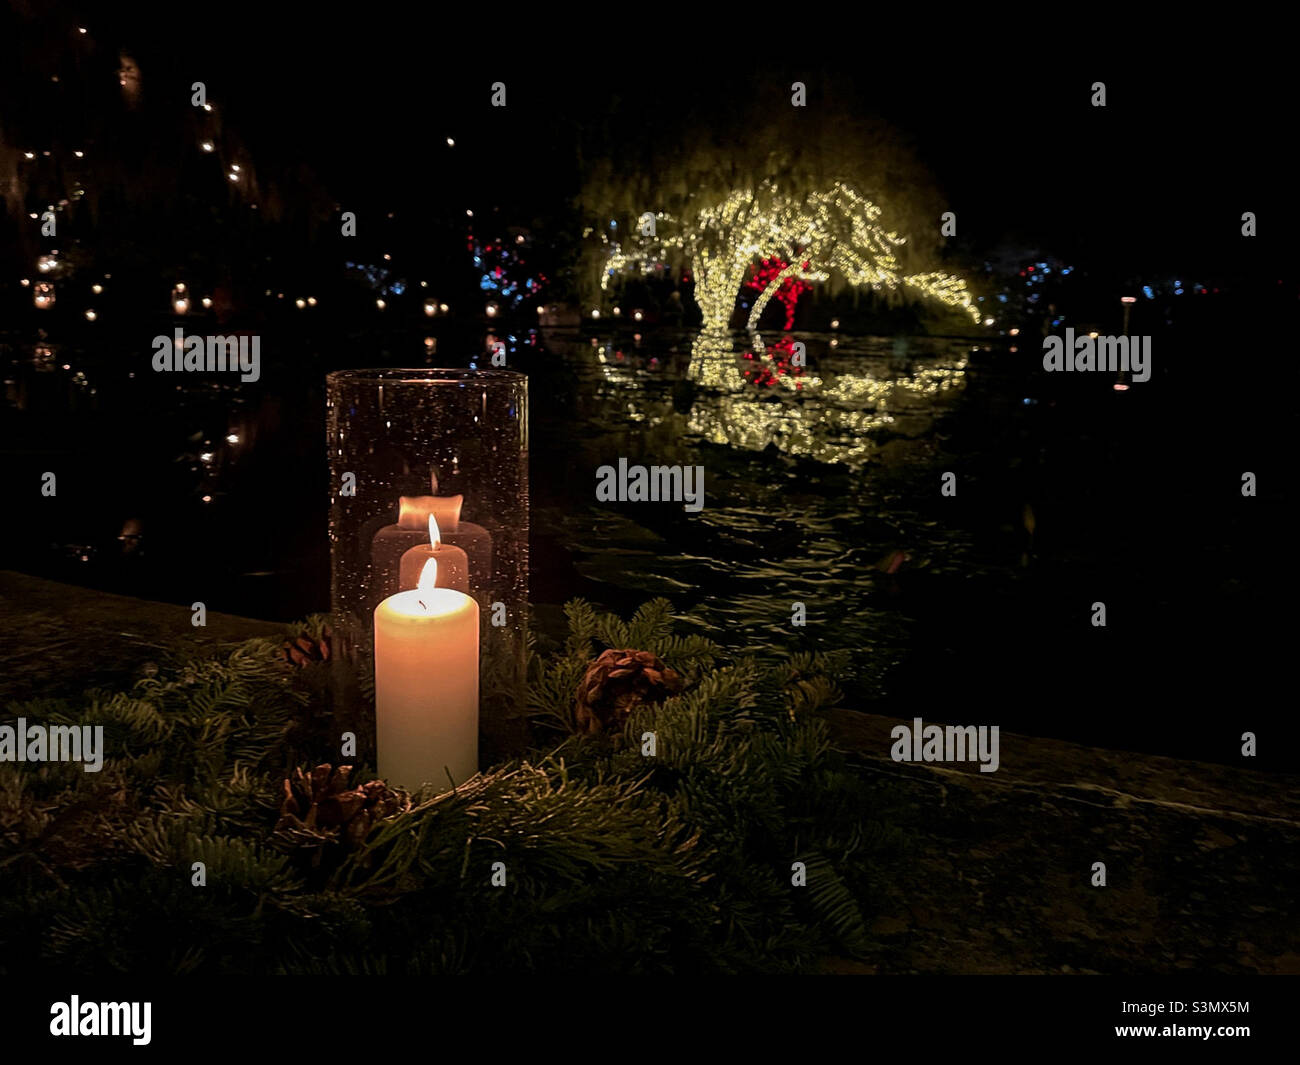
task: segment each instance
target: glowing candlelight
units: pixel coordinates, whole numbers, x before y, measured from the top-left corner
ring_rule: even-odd
[[[379,774],[391,782],[412,790],[429,781],[444,791],[451,782],[462,783],[478,771],[479,608],[472,598],[457,590],[437,586],[438,562],[431,558],[424,564],[414,588],[386,598],[374,611],[376,735]]]
[[[431,512],[428,517],[429,543],[416,545],[404,553],[399,563],[399,588],[406,589],[417,587],[427,571],[429,562],[435,562],[434,572],[441,580],[441,586],[469,593],[468,560],[465,550],[443,542],[435,515]]]

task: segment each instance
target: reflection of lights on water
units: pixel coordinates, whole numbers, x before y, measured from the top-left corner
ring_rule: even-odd
[[[205,452],[200,455],[201,461],[205,463],[210,463],[213,459],[214,456],[212,452]]]
[[[240,440],[239,434],[235,432],[232,432],[226,435],[226,441],[231,444],[238,444]]]

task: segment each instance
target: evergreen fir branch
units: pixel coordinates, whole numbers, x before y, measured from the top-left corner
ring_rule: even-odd
[[[535,723],[567,736],[558,746],[490,769],[445,794],[418,794],[410,810],[378,822],[354,850],[339,842],[283,851],[274,836],[282,781],[303,740],[299,726],[315,689],[281,661],[279,639],[258,638],[216,658],[170,660],[125,691],[90,692],[82,701],[34,700],[6,707],[33,722],[103,724],[108,748],[102,773],[87,774],[74,764],[0,764],[0,972],[11,972],[7,957],[82,971],[487,973],[512,971],[705,972],[800,971],[828,950],[866,950],[861,911],[879,856],[898,839],[874,814],[870,790],[835,750],[818,712],[838,700],[836,657],[802,651],[774,664],[726,656],[707,639],[675,635],[670,604],[655,599],[626,622],[576,599],[565,607],[569,636],[558,653],[542,656],[529,638],[527,707]],[[601,644],[652,651],[687,678],[686,690],[664,702],[635,708],[621,737],[573,736],[576,686]],[[790,862],[807,862],[808,889],[789,886]],[[322,636],[328,619],[316,617],[293,630]],[[195,861],[206,864],[208,888],[190,886]],[[490,886],[492,862],[505,862],[506,887]],[[639,736],[656,733],[656,757],[642,757]]]

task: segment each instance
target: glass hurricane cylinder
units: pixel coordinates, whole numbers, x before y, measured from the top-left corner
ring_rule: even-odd
[[[387,752],[374,749],[374,632],[376,609],[392,597],[416,588],[429,560],[436,563],[436,586],[467,594],[477,602],[479,625],[479,761],[483,766],[514,752],[521,736],[528,600],[527,591],[529,532],[527,378],[507,370],[377,369],[337,371],[327,376],[327,442],[330,470],[331,602],[339,657],[354,666],[354,683],[334,698],[343,722],[357,725],[364,752],[383,774]],[[428,714],[441,713],[438,693],[450,679],[438,675],[446,659],[429,648]],[[420,782],[395,781],[412,789]]]

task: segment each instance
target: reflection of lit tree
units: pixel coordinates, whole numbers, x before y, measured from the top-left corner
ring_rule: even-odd
[[[965,388],[969,353],[952,346],[910,358],[906,373],[880,375],[870,372],[831,372],[825,377],[808,374],[799,382],[806,386],[798,398],[786,390],[702,391],[694,396],[688,412],[680,413],[658,391],[645,389],[643,375],[622,362],[622,356],[601,345],[591,349],[604,379],[619,390],[618,406],[630,420],[646,425],[666,426],[670,437],[690,435],[721,446],[757,451],[773,446],[784,453],[856,467],[868,462],[903,463],[931,456],[939,445],[930,430]],[[734,358],[728,348],[726,366],[734,368]]]

